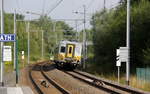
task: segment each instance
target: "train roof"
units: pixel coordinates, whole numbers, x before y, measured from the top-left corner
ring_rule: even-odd
[[[69,44],[67,43],[72,44],[83,44],[80,42],[74,41],[62,40],[61,42],[60,40],[60,44]]]

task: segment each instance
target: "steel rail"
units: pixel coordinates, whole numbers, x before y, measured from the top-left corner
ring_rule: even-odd
[[[114,91],[105,87],[104,87],[100,85],[98,85],[85,79],[81,78],[70,73],[65,71],[62,71],[65,73],[73,77],[74,78],[75,78],[84,82],[88,84],[97,88],[105,91],[106,92],[113,94],[120,94],[120,92]]]
[[[74,72],[89,79],[93,79],[91,80],[96,81],[102,82],[107,85],[114,87],[127,92],[137,94],[150,94],[150,92],[146,92],[138,89],[127,86],[122,85],[109,81],[102,79],[99,78],[92,75],[88,73],[76,71],[74,69],[73,73]]]
[[[39,94],[45,94],[43,92],[36,83],[33,78],[32,75],[31,70],[33,69],[30,69],[29,72],[29,77],[31,81],[34,86],[34,87],[38,93]]]
[[[41,74],[46,78],[49,83],[50,83],[61,92],[64,94],[72,94],[67,90],[65,89],[56,82],[46,75],[43,71],[43,66],[45,65],[41,66]]]

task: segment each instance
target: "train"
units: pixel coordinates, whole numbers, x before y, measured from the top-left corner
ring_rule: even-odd
[[[82,48],[82,43],[75,41],[62,40],[61,42],[60,40],[58,47],[58,52],[57,50],[56,54],[54,58],[54,61],[57,67],[62,68],[69,68],[74,69],[79,65],[81,64],[81,60]]]

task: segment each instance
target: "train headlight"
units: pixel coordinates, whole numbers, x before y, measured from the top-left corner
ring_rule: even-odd
[[[79,56],[75,56],[74,60],[75,58],[75,61],[80,61],[81,57]]]
[[[50,57],[50,60],[54,60],[54,57]]]
[[[59,54],[58,57],[59,60],[64,60],[65,56],[64,54]]]

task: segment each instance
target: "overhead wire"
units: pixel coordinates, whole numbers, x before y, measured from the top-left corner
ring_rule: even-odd
[[[84,25],[84,23],[81,23],[76,26],[71,28],[74,28]]]
[[[21,8],[20,10],[20,5],[18,0],[16,0],[16,4],[17,8],[16,6],[15,11],[20,13],[21,14],[23,13],[20,12]],[[20,11],[18,11],[18,10],[19,10]]]
[[[19,10],[20,8],[19,1],[17,0],[16,0],[16,4],[18,8]]]
[[[46,0],[43,0],[42,11],[42,15],[44,15],[45,11],[45,4]]]
[[[16,5],[17,6],[15,10],[16,10],[16,13],[18,13],[18,14],[25,14],[26,11],[21,9],[20,4],[21,2],[19,2],[19,0],[16,0]],[[22,0],[21,0],[22,1]]]
[[[96,0],[89,0],[91,1],[87,4],[89,5],[85,5],[87,6],[86,10],[90,9],[92,5],[95,1]],[[82,6],[83,8],[83,5]],[[89,15],[88,14],[88,16],[89,16]]]
[[[87,3],[86,7],[87,5],[86,10],[90,9],[92,5],[95,1],[96,0],[90,0],[88,4]],[[78,27],[84,24],[85,23],[82,23],[80,24],[76,26]],[[78,18],[82,18],[80,17],[82,16],[78,17]],[[91,18],[91,15],[87,15],[90,16]],[[74,26],[73,28],[75,28]],[[83,8],[83,5],[82,6]],[[79,9],[79,8],[78,7],[78,9]]]
[[[60,5],[63,0],[60,0],[52,9],[47,12],[47,16],[48,15],[56,8]]]
[[[26,11],[20,8],[22,7],[20,7],[23,3],[23,0],[20,0],[20,3],[19,0],[16,0],[16,5],[18,9],[16,9],[16,12],[24,15]],[[21,2],[21,5],[20,4]]]
[[[76,10],[77,10],[82,7],[84,6],[82,5],[86,3],[83,3],[79,5]],[[88,0],[83,0],[85,1],[81,1],[84,2]]]
[[[78,28],[83,25],[85,24],[83,22],[79,24],[76,24],[78,25],[71,28],[74,28],[78,27]]]
[[[119,5],[121,4],[119,3],[115,3],[109,6],[111,8],[109,9],[114,9],[115,8]]]
[[[89,4],[87,6],[87,10],[90,9],[95,0],[91,0]]]

